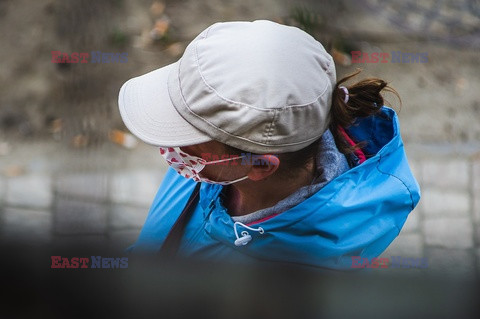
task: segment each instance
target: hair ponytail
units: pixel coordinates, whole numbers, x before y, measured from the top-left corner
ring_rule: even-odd
[[[343,129],[347,128],[354,123],[356,119],[371,116],[377,114],[384,104],[384,99],[381,94],[382,91],[390,92],[400,98],[396,90],[390,87],[387,82],[378,78],[368,78],[360,81],[350,86],[346,86],[348,93],[348,100],[345,104],[346,93],[340,88],[341,84],[349,80],[359,74],[362,70],[357,70],[356,72],[341,79],[335,86],[333,91],[332,100],[330,130],[333,135],[339,151],[345,154],[350,153],[362,146],[363,142],[357,144],[353,146],[346,141],[342,134]]]

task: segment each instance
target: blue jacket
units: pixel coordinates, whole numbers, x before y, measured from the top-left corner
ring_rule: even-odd
[[[336,269],[351,269],[353,255],[371,258],[379,256],[398,235],[409,213],[414,209],[420,198],[419,186],[412,174],[408,164],[399,130],[397,115],[392,109],[384,107],[379,115],[363,119],[348,129],[348,133],[358,141],[368,141],[365,152],[374,155],[363,163],[340,175],[302,203],[268,220],[255,224],[254,228],[261,227],[263,232],[253,231],[233,222],[220,201],[219,195],[223,186],[203,183],[200,190],[200,200],[187,226],[179,251],[179,255],[205,258],[211,260],[257,260],[276,261]],[[152,205],[144,226],[136,244],[132,247],[133,251],[157,251],[184,207],[196,183],[179,175],[169,168]],[[237,238],[234,226],[239,234],[246,232],[252,237],[248,244],[239,246],[234,245]]]

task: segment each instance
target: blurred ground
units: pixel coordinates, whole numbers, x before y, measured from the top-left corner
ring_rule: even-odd
[[[0,233],[3,243],[24,242],[29,245],[88,243],[106,242],[116,249],[124,249],[137,235],[166,168],[155,150],[142,144],[132,149],[113,143],[109,137],[112,129],[124,130],[116,105],[118,91],[123,81],[177,60],[190,40],[206,27],[217,21],[268,19],[305,27],[332,52],[340,53],[337,62],[338,79],[359,67],[365,69],[360,76],[377,76],[390,82],[402,97],[403,107],[393,98],[392,103],[399,112],[403,136],[414,173],[422,187],[423,195],[420,205],[411,215],[403,231],[384,256],[428,257],[430,271],[470,278],[480,274],[480,116],[479,27],[478,1],[302,1],[246,0],[242,1],[194,0],[153,2],[149,0],[129,1],[114,0],[106,1],[2,0],[0,4],[0,28],[1,32],[0,61]],[[92,64],[56,64],[51,62],[51,53],[54,49],[64,52],[128,52],[128,63]],[[427,63],[342,63],[351,50],[370,52],[427,52]]]
[[[414,0],[405,2],[364,0],[359,2],[349,1],[257,1],[168,1],[153,5],[151,0],[130,1],[108,0],[92,2],[86,1],[13,1],[5,0],[0,2],[0,26],[3,44],[0,48],[2,67],[0,71],[0,131],[8,138],[50,137],[55,118],[62,121],[62,137],[67,144],[76,134],[87,134],[91,144],[97,144],[105,138],[107,129],[121,126],[115,98],[119,87],[125,80],[176,60],[190,40],[206,27],[217,21],[250,20],[265,18],[306,27],[312,26],[310,31],[330,49],[335,48],[349,54],[353,49],[368,52],[428,52],[428,63],[361,63],[345,67],[337,64],[339,77],[359,67],[365,69],[364,76],[376,75],[390,81],[399,92],[405,106],[401,113],[404,140],[418,143],[480,143],[480,101],[475,89],[480,77],[477,71],[479,43],[479,14],[470,7],[479,5],[474,1],[445,1],[440,5],[434,1],[421,1],[413,8]],[[69,52],[128,52],[128,63],[88,64],[56,64],[51,62],[51,51]],[[152,32],[160,36],[167,25],[167,34],[158,40],[152,39]]]

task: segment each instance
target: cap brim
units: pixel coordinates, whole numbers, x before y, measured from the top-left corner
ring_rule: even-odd
[[[168,90],[168,78],[170,70],[175,67],[178,67],[177,62],[135,78],[130,79],[121,87],[119,95],[119,107],[121,116],[128,129],[136,136],[143,141],[154,146],[177,147],[192,145],[207,142],[213,139],[193,126],[182,117],[177,111],[171,101]]]

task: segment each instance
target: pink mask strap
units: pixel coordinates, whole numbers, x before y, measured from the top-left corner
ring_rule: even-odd
[[[212,164],[213,164],[229,161],[245,157],[245,156],[241,155],[243,156],[239,156],[231,158],[223,159],[207,162],[202,163],[205,165]]]

